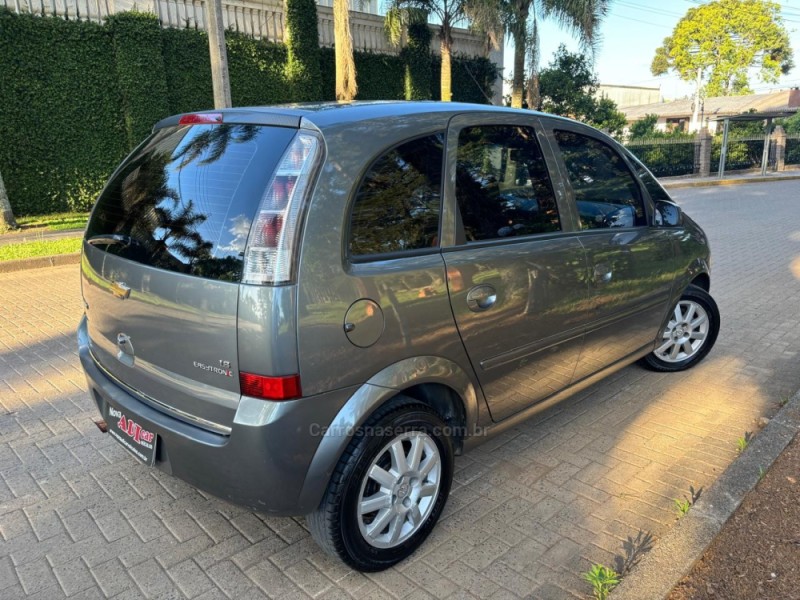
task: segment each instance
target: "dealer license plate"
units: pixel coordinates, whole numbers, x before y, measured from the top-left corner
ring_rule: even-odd
[[[109,404],[106,421],[109,434],[139,460],[150,467],[154,464],[157,440],[157,434],[144,428],[133,418],[128,415],[122,410]]]

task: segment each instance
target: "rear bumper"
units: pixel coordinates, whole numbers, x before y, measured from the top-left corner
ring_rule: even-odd
[[[356,388],[350,388],[293,401],[272,402],[246,397],[242,398],[229,435],[222,435],[196,426],[166,414],[141,401],[108,376],[96,363],[90,351],[85,317],[77,331],[80,360],[87,379],[90,394],[103,418],[110,422],[108,408],[114,407],[135,418],[139,425],[158,434],[155,467],[215,496],[260,512],[285,516],[304,515],[315,509],[327,483],[317,485],[318,490],[304,490],[307,471],[321,441],[323,433]]]

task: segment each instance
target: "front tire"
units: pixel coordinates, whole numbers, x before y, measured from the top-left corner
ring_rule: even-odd
[[[717,338],[720,326],[720,314],[717,306],[710,294],[701,288],[691,285],[685,291],[671,311],[668,322],[661,335],[654,351],[642,359],[642,364],[652,370],[664,372],[674,372],[688,369],[700,362],[711,350]]]
[[[320,505],[307,519],[312,536],[323,549],[359,571],[379,571],[391,567],[411,555],[425,540],[438,520],[450,492],[453,470],[453,448],[444,423],[437,413],[428,406],[409,399],[401,398],[380,410],[364,425],[351,441],[336,467]]]

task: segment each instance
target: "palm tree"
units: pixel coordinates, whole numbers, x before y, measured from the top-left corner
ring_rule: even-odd
[[[333,7],[336,90],[336,100],[349,101],[354,99],[357,93],[356,71],[355,67],[352,36],[350,28],[349,0],[333,0]]]
[[[0,175],[0,232],[10,229],[17,229],[18,227],[10,203],[1,174]]]
[[[511,107],[522,108],[526,58],[530,67],[528,98],[535,109],[538,102],[538,56],[539,52],[538,25],[539,19],[553,19],[559,25],[577,37],[584,49],[594,52],[599,41],[598,26],[607,13],[611,0],[501,0],[498,10],[507,32],[513,38],[514,44],[513,77],[512,84]]]
[[[391,7],[387,14],[387,32],[394,43],[399,42],[404,17],[407,13],[407,9],[418,9],[428,14],[434,15],[439,22],[439,33],[441,56],[441,69],[440,76],[442,101],[451,101],[452,96],[451,81],[452,63],[453,29],[456,25],[469,19],[470,0],[391,0]]]

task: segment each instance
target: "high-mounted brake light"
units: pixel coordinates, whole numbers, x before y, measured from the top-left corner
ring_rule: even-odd
[[[244,395],[271,400],[287,400],[299,398],[301,394],[300,379],[299,375],[284,376],[272,377],[242,372],[240,372],[239,380],[240,378],[241,393]]]
[[[222,113],[196,113],[192,114],[186,114],[180,117],[179,121],[179,125],[210,124],[221,124],[223,121],[223,117]]]
[[[284,154],[260,204],[255,221],[250,230],[245,252],[245,261],[242,282],[253,284],[281,284],[291,282],[294,253],[297,240],[297,225],[309,188],[310,179],[319,151],[319,139],[310,133],[299,133]]]

